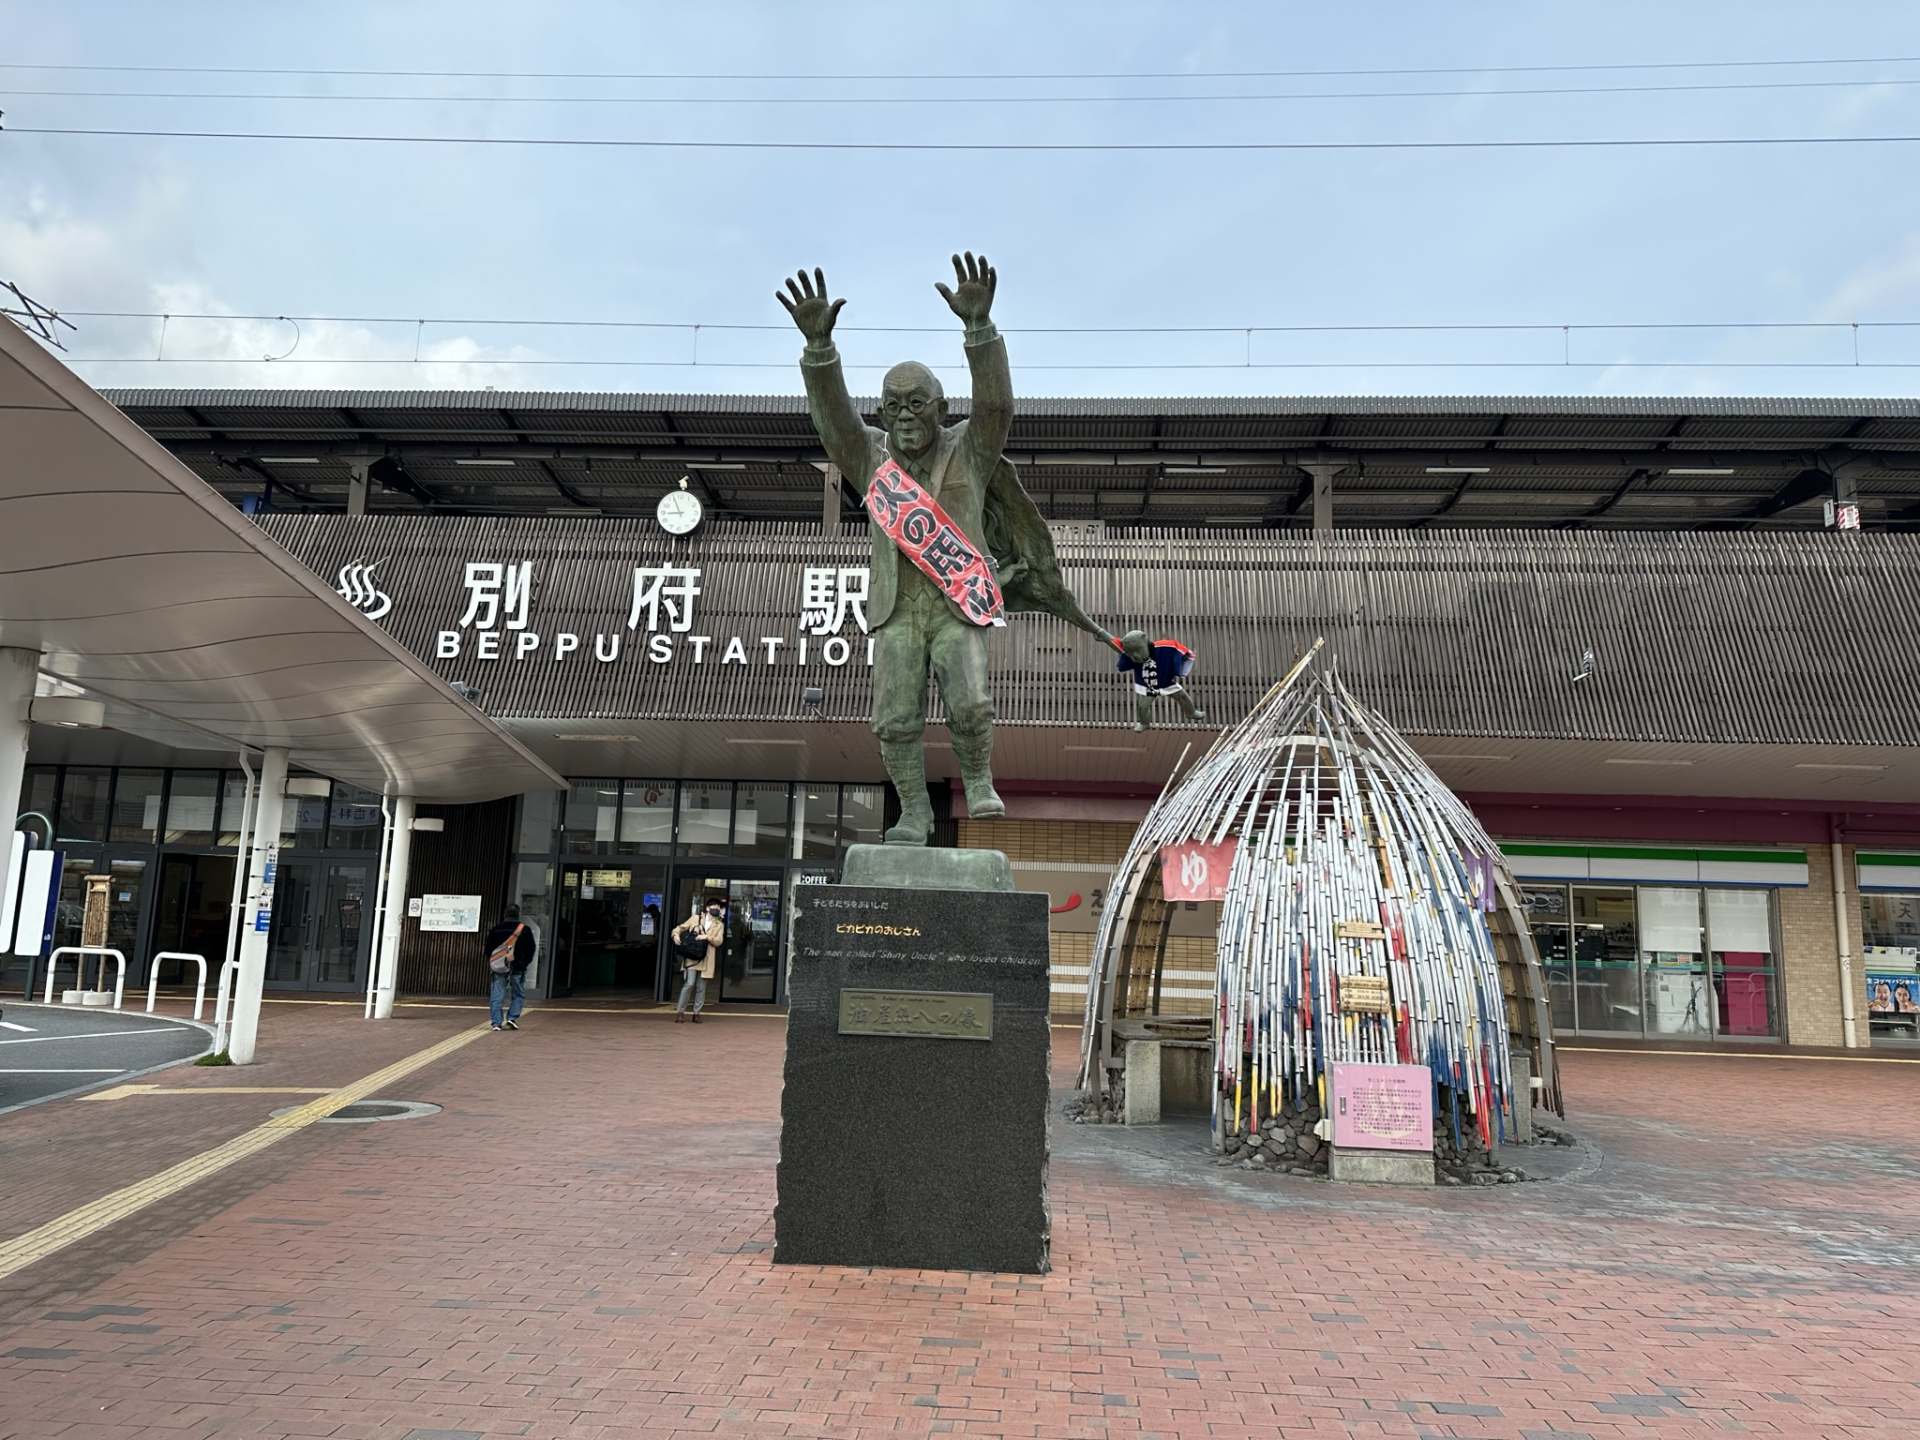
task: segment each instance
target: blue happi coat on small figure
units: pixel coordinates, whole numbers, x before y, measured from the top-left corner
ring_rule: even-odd
[[[1116,670],[1133,676],[1135,731],[1142,731],[1150,726],[1154,701],[1161,696],[1171,696],[1189,721],[1204,722],[1206,713],[1198,708],[1184,685],[1193,668],[1196,659],[1190,648],[1170,637],[1149,642],[1144,631],[1132,630],[1114,641],[1119,657]]]

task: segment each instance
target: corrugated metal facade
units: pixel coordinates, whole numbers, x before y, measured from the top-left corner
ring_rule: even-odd
[[[1237,719],[1316,635],[1325,634],[1356,690],[1410,734],[1713,743],[1920,744],[1911,673],[1920,627],[1920,536],[1879,534],[1370,531],[1326,535],[1169,532],[1062,542],[1062,563],[1088,611],[1114,631],[1137,626],[1185,640],[1200,656],[1194,683],[1217,721]],[[865,536],[824,537],[816,525],[711,525],[690,541],[673,541],[644,519],[273,516],[262,527],[331,582],[350,564],[364,564],[393,606],[380,622],[450,679],[480,684],[490,712],[511,717],[764,721],[803,718],[802,687],[822,685],[828,719],[866,715],[869,678],[856,631],[847,664],[822,664],[817,636],[799,664],[802,570],[865,564]],[[1021,616],[993,641],[994,691],[1002,722],[1018,725],[1114,725],[1112,659],[1055,620]],[[541,638],[531,654],[488,660],[475,659],[462,626],[467,562],[533,562],[526,631]],[[628,630],[635,567],[694,566],[702,572],[692,625],[668,663],[648,659],[646,632]],[[462,631],[462,658],[437,658],[436,634]],[[1595,652],[1592,679],[1569,680],[1586,649]],[[734,636],[744,640],[745,663],[726,663],[722,652]],[[686,649],[693,635],[714,637],[701,664]],[[558,634],[579,635],[579,649],[556,659]],[[596,636],[620,653],[612,662],[595,659]],[[782,640],[769,665],[763,636]]]

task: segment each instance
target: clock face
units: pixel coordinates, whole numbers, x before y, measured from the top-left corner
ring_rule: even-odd
[[[657,506],[657,520],[661,527],[671,535],[686,535],[698,526],[702,518],[702,508],[698,498],[686,491],[674,491],[664,496]]]

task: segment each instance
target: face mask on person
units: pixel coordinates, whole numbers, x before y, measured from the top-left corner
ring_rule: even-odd
[[[717,906],[710,906],[706,911],[707,916],[714,919],[719,919],[722,914],[721,908]]]

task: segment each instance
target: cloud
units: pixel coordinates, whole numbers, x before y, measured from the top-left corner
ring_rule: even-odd
[[[1816,309],[1816,318],[1837,323],[1907,317],[1889,314],[1895,307],[1920,301],[1920,232],[1908,233],[1892,251],[1864,265],[1849,274]]]
[[[92,384],[107,387],[383,388],[538,388],[545,371],[520,363],[548,358],[543,351],[523,345],[488,345],[468,334],[430,336],[412,327],[250,318],[168,252],[188,253],[189,198],[183,187],[156,179],[142,184],[116,216],[81,216],[40,187],[30,190],[17,215],[0,217],[0,278],[12,280],[41,303],[59,309],[158,313],[166,321],[110,315],[75,315],[76,332],[63,332],[63,360]]]

